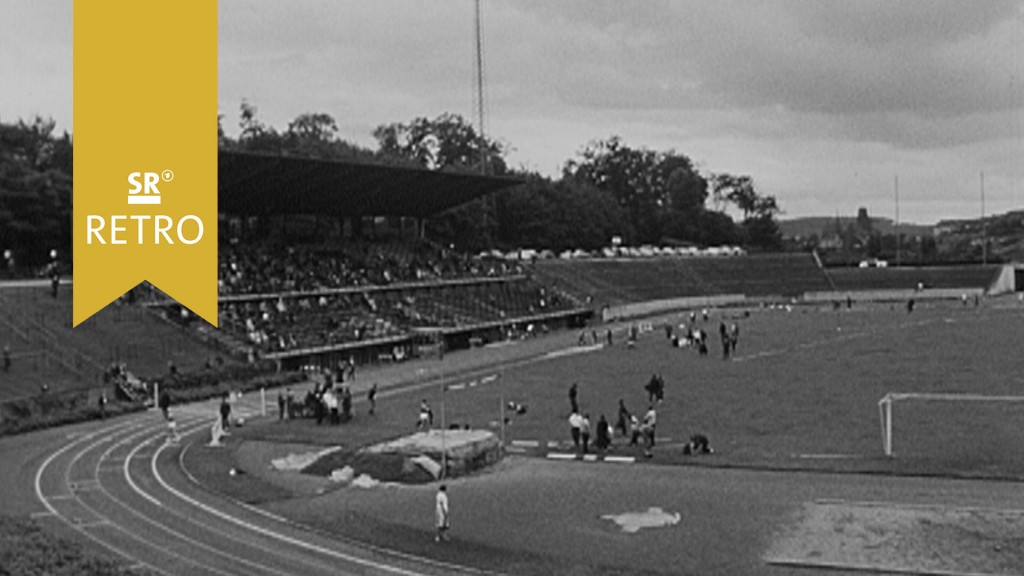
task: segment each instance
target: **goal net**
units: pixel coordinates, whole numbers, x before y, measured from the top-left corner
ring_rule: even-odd
[[[982,463],[1024,463],[1024,396],[991,396],[971,394],[937,393],[888,393],[878,402],[884,454],[891,457],[898,452],[901,456]]]

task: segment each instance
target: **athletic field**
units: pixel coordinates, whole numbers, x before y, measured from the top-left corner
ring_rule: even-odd
[[[652,460],[713,465],[872,471],[912,474],[1024,478],[1024,402],[906,400],[895,403],[893,414],[893,458],[884,457],[878,401],[888,393],[933,393],[1024,397],[1024,307],[1015,299],[1001,299],[976,307],[955,302],[918,303],[911,314],[903,304],[854,304],[852,308],[810,307],[711,310],[708,323],[696,322],[708,333],[709,355],[700,358],[696,350],[672,348],[662,326],[689,321],[685,313],[657,319],[632,349],[626,346],[623,325],[613,326],[613,346],[567,348],[542,361],[500,371],[497,379],[478,378],[449,386],[444,398],[446,421],[481,426],[496,424],[501,398],[527,406],[526,414],[513,416],[507,430],[508,439],[522,447],[568,441],[569,385],[578,382],[580,410],[589,414],[593,427],[602,413],[614,427],[619,399],[641,417],[649,404],[644,385],[655,371],[667,382],[665,400],[657,407],[659,441]],[[721,319],[741,326],[736,355],[723,361],[717,325]],[[694,432],[709,436],[716,455],[683,458],[680,447]],[[616,436],[613,454],[640,455]],[[439,406],[441,392],[431,389],[419,394]],[[414,414],[416,398],[409,398],[408,414]],[[604,329],[598,328],[601,343],[605,342]]]

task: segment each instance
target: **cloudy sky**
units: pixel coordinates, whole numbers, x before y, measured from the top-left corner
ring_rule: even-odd
[[[553,175],[589,141],[619,135],[632,146],[675,150],[690,156],[703,171],[750,174],[763,192],[777,195],[787,216],[854,214],[861,205],[877,216],[894,216],[894,176],[899,175],[901,220],[921,223],[980,214],[980,172],[985,174],[986,214],[1024,208],[1024,0],[864,0],[668,1],[646,0],[482,0],[487,114],[486,132],[512,146],[511,164]],[[237,131],[237,109],[243,98],[256,105],[263,121],[281,128],[302,112],[327,112],[337,118],[343,138],[370,146],[375,125],[450,111],[475,119],[473,0],[220,0],[220,105],[229,131]],[[72,127],[71,0],[0,0],[0,118],[5,122],[39,113],[53,117],[61,127]]]

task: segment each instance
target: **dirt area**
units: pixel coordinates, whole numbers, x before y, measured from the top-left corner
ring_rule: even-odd
[[[876,571],[893,571],[923,573],[1015,575],[1024,564],[1024,511],[929,506],[925,507],[848,504],[844,503],[808,503],[794,522],[775,542],[765,558],[767,562],[797,565],[842,567]]]

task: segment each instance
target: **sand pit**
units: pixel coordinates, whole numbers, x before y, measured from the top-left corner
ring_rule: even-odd
[[[963,574],[1000,576],[1018,574],[1024,563],[1024,511],[934,506],[902,506],[894,504],[854,503],[807,503],[795,521],[775,541],[765,558],[768,563],[798,566],[843,568],[863,570],[905,572],[919,574]]]

